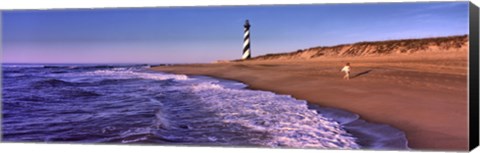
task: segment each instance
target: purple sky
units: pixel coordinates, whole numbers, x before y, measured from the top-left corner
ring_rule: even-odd
[[[2,11],[2,35],[3,63],[177,63],[210,62],[220,59],[237,59],[241,57],[243,41],[243,24],[246,18],[250,20],[251,26],[252,55],[256,56],[269,53],[288,52],[318,46],[327,46],[364,41],[444,36],[468,34],[468,2],[443,2],[429,3],[416,3],[336,4],[312,5],[250,6],[208,7],[139,8],[125,9],[93,9],[6,11]]]

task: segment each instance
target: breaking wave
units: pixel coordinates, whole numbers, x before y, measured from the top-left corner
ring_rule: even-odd
[[[347,149],[369,148],[408,149],[404,133],[388,125],[368,123],[362,120],[355,114],[339,110],[314,106],[303,100],[299,100],[287,95],[280,95],[272,92],[247,89],[245,84],[233,81],[217,79],[211,77],[178,75],[149,71],[145,65],[127,66],[89,66],[61,66],[10,67],[4,75],[21,74],[37,77],[20,78],[12,77],[4,78],[3,99],[4,115],[2,120],[4,141],[58,141],[99,143],[103,142],[179,144],[237,146],[287,147],[294,148],[324,148]],[[46,71],[40,69],[54,69]]]

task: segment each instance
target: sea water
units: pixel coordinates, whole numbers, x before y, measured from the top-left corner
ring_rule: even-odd
[[[149,65],[44,65],[22,64],[3,64],[2,93],[2,141],[17,142],[54,142],[87,143],[137,143],[183,145],[249,146],[268,147],[358,149],[367,146],[371,148],[388,148],[389,142],[372,145],[370,141],[361,142],[365,134],[352,135],[356,130],[347,124],[357,120],[358,116],[342,121],[342,116],[325,109],[313,109],[306,101],[296,99],[288,95],[281,95],[266,91],[250,90],[243,83],[200,76],[191,76],[162,73],[149,70]],[[393,130],[397,137],[404,138],[404,133]],[[406,147],[406,139],[399,147]]]

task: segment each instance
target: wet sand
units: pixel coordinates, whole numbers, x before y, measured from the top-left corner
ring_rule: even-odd
[[[298,99],[302,99],[321,106],[338,108],[358,114],[369,122],[387,124],[406,132],[409,147],[415,150],[449,150],[464,151],[468,149],[467,117],[467,52],[456,52],[451,54],[423,54],[374,57],[338,58],[322,58],[307,60],[284,60],[252,61],[206,64],[193,64],[155,67],[151,69],[171,73],[195,75],[203,75],[239,81],[248,84],[250,89],[266,90],[281,94],[288,94]],[[345,62],[350,62],[352,66],[352,80],[342,80],[343,75],[340,71]]]

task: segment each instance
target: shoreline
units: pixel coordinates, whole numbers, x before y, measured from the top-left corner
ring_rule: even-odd
[[[343,129],[345,130],[357,139],[357,142],[362,148],[359,149],[376,150],[405,150],[407,151],[412,149],[408,145],[408,140],[407,140],[405,132],[398,129],[387,124],[381,123],[372,123],[365,120],[361,118],[359,114],[357,114],[343,110],[335,108],[322,107],[316,104],[313,104],[307,101],[308,108],[315,110],[320,114],[325,117],[330,118],[341,124]],[[351,118],[349,120],[345,120],[341,118],[347,116],[355,116],[355,119]]]
[[[315,110],[319,114],[324,117],[326,117],[335,121],[342,125],[342,129],[346,131],[350,134],[357,139],[357,144],[362,147],[359,149],[378,150],[412,150],[408,145],[408,140],[406,139],[405,132],[398,129],[390,125],[382,123],[372,123],[365,120],[361,118],[359,114],[336,108],[324,107],[319,105],[305,100],[307,104],[308,109]],[[264,91],[264,90],[253,88],[249,85],[243,82],[238,81],[234,80],[204,75],[187,75],[189,77],[194,77],[203,76],[212,78],[220,80],[224,80],[238,82],[243,84],[246,86],[242,89]],[[267,91],[279,95],[279,94],[271,91]],[[187,74],[177,74],[180,75],[185,75]]]
[[[152,67],[151,70],[161,71],[169,73],[193,75],[201,75],[224,79],[233,80],[247,84],[249,89],[270,91],[279,94],[286,94],[298,99],[302,99],[322,107],[335,108],[358,114],[363,119],[371,123],[381,123],[386,124],[405,132],[409,147],[414,150],[443,150],[460,151],[467,150],[468,143],[467,124],[466,78],[463,65],[467,61],[463,59],[447,60],[443,59],[422,59],[405,62],[401,61],[391,64],[383,64],[392,61],[384,58],[366,60],[356,59],[354,63],[353,79],[346,81],[341,79],[342,74],[338,73],[338,69],[346,59],[318,61],[320,60],[300,61],[281,61],[218,63],[210,64],[190,64]],[[448,69],[443,69],[444,65],[438,65],[439,62],[451,65]],[[425,68],[429,71],[421,71]]]

